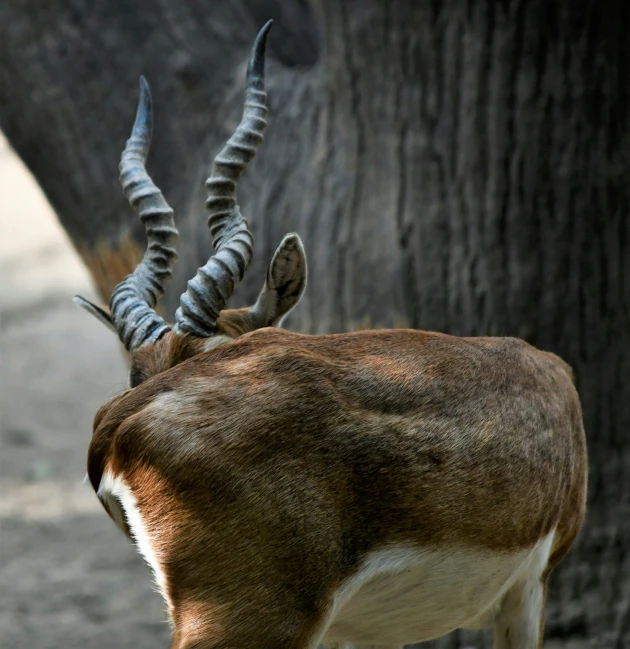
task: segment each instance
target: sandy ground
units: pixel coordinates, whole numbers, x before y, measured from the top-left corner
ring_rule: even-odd
[[[1,649],[106,648],[134,649],[168,647],[170,635],[160,597],[152,591],[148,569],[104,513],[89,486],[82,484],[93,415],[102,402],[125,388],[126,368],[115,336],[71,303],[74,293],[95,298],[89,277],[34,181],[0,135],[0,645]]]

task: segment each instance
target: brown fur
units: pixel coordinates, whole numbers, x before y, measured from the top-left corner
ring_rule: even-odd
[[[177,335],[170,331],[154,344],[143,346],[133,352],[131,366],[131,385],[135,387],[149,378],[165,371],[192,357],[204,352],[208,342],[222,336],[235,338],[258,329],[249,316],[249,308],[224,310],[217,320],[215,337],[208,339],[187,335]]]
[[[366,552],[398,544],[417,547],[471,547],[501,552],[528,547],[557,527],[549,570],[566,554],[583,521],[586,495],[586,448],[579,401],[568,366],[555,356],[512,338],[462,338],[410,330],[369,331],[327,336],[309,336],[262,328],[207,352],[200,352],[206,341],[169,333],[161,340],[134,353],[133,368],[145,382],[106,403],[97,414],[88,460],[89,477],[96,490],[108,464],[132,487],[153,535],[161,539],[159,553],[167,578],[176,633],[173,647],[229,647],[244,646],[305,647],[339,584],[356,570]],[[222,314],[218,328],[231,337],[248,330],[247,318],[239,311]]]

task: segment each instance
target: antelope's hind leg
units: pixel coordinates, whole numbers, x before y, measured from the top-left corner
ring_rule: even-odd
[[[546,577],[532,576],[525,581],[517,584],[509,590],[503,601],[495,622],[494,632],[495,636],[495,649],[538,649],[542,647],[544,627],[544,612],[547,584]]]

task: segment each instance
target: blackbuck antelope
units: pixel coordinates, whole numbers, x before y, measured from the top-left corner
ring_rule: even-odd
[[[546,588],[550,573],[569,549],[584,519],[587,463],[580,405],[569,368],[561,359],[513,338],[464,338],[415,330],[382,330],[333,335],[302,335],[275,328],[298,302],[306,285],[306,259],[299,236],[287,234],[273,257],[261,293],[251,309],[223,309],[251,260],[253,238],[236,202],[236,183],[262,142],[265,125],[264,52],[269,23],[257,37],[249,63],[243,120],[216,160],[207,183],[209,219],[215,253],[188,284],[172,328],[153,310],[176,260],[174,213],[145,171],[152,125],[150,90],[142,79],[137,117],[119,166],[124,192],[146,226],[148,248],[138,268],[114,289],[109,311],[78,298],[80,304],[117,332],[131,356],[130,389],[106,403],[97,413],[88,458],[89,479],[108,514],[135,543],[153,571],[173,626],[173,648],[310,649],[323,644],[394,646],[436,638],[458,628],[494,627],[496,648],[531,649],[541,646]]]

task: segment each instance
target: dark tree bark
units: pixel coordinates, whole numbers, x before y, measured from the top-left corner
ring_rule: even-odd
[[[166,305],[172,311],[186,280],[210,253],[203,211],[203,182],[213,156],[240,117],[245,59],[257,28],[269,16],[276,18],[267,73],[271,113],[266,143],[240,185],[241,206],[256,235],[258,253],[238,296],[243,301],[254,298],[273,250],[286,231],[297,230],[305,240],[310,268],[309,288],[290,324],[304,331],[329,332],[368,326],[410,326],[464,335],[515,335],[561,355],[574,367],[583,404],[591,461],[588,521],[578,543],[553,576],[547,609],[549,647],[630,647],[630,357],[630,170],[629,157],[630,7],[628,3],[465,0],[293,0],[114,2],[5,0],[0,5],[0,127],[37,178],[105,296],[142,253],[143,236],[117,185],[117,161],[134,118],[137,76],[143,72],[152,83],[157,116],[150,171],[175,208],[182,235],[178,268]],[[440,647],[488,646],[488,635],[462,632],[440,642]]]

